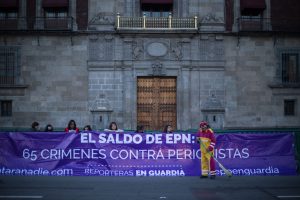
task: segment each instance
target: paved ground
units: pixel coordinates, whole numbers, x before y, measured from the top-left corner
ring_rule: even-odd
[[[149,200],[198,200],[202,199],[209,200],[234,200],[238,199],[245,200],[265,200],[284,199],[293,200],[300,199],[300,176],[295,176],[285,177],[281,176],[265,177],[234,177],[230,178],[224,177],[219,177],[215,180],[208,179],[204,180],[197,177],[18,177],[0,176],[0,200],[5,199],[18,199],[67,200]]]

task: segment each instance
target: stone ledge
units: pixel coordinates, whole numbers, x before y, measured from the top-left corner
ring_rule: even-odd
[[[278,84],[269,84],[268,86],[272,89],[300,89],[300,83],[286,84],[280,83]]]
[[[209,113],[210,112],[215,113],[216,112],[221,113],[225,113],[225,109],[223,108],[209,108],[205,109],[201,109],[202,112],[206,112]]]
[[[0,85],[0,96],[24,96],[25,94],[25,89],[29,87],[28,85]]]
[[[113,110],[104,108],[97,108],[99,109],[94,109],[89,111],[93,113],[97,113],[100,112],[98,113],[105,112],[109,113],[113,112]]]
[[[300,95],[300,84],[284,84],[280,83],[278,84],[270,84],[268,85],[272,90],[273,95],[285,95],[283,96],[292,95]]]

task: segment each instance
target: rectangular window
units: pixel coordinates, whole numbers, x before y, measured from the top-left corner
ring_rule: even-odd
[[[57,7],[53,8],[45,8],[45,15],[44,28],[48,30],[69,30],[72,25],[72,22],[70,18],[68,18],[68,9],[69,8],[65,7],[60,8]]]
[[[69,0],[42,0],[42,7],[45,8],[57,8],[68,7],[69,5]]]
[[[18,17],[19,3],[20,3],[19,0],[0,0],[0,18],[16,18]]]
[[[45,8],[45,17],[48,18],[66,18],[68,15],[68,9],[66,8]]]
[[[295,108],[296,100],[284,100],[284,115],[287,116],[294,116],[295,114]]]
[[[14,9],[0,9],[0,18],[4,19],[5,18],[17,18],[18,16],[18,10]]]
[[[240,30],[247,31],[262,31],[263,29],[263,21],[261,17],[262,16],[241,16],[240,21]]]
[[[252,16],[257,16],[263,12],[266,8],[266,4],[265,0],[240,0],[240,3],[241,15],[247,16],[251,15]]]
[[[9,117],[12,116],[12,101],[10,100],[4,100],[6,101],[1,101],[1,116],[5,117]]]
[[[0,7],[0,30],[17,30],[18,28],[18,11],[16,10],[9,10],[1,9]]]
[[[17,18],[18,16],[18,12],[16,11],[9,11],[11,12],[7,12],[7,17],[10,18]]]
[[[146,3],[141,5],[141,8],[143,15],[146,15],[146,17],[168,17],[170,13],[171,15],[172,13],[173,5],[171,4],[162,4],[150,3]]]
[[[299,54],[297,53],[283,53],[282,56],[282,82],[285,83],[297,83],[300,81],[299,64]]]
[[[61,11],[57,12],[57,17],[67,17],[67,10],[63,11]]]
[[[20,68],[19,63],[19,53],[18,55],[19,49],[16,47],[0,47],[0,85],[15,85],[17,82],[17,80],[19,73]]]

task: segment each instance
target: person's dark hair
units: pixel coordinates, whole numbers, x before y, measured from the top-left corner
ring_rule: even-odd
[[[53,126],[51,124],[47,124],[45,128],[45,132],[52,132],[53,130]],[[49,128],[50,128],[50,129],[49,130]]]
[[[138,125],[136,129],[136,133],[143,133],[144,131],[144,126],[142,125]]]
[[[168,131],[168,127],[172,127],[172,126],[168,124],[168,125],[165,126],[163,132],[163,133],[167,133]]]
[[[32,129],[35,129],[37,125],[38,127],[39,125],[39,123],[35,121],[34,121],[31,126]]]
[[[88,131],[92,131],[92,129],[90,125],[86,125],[83,129],[84,130],[87,128]]]
[[[70,120],[68,124],[68,128],[69,130],[76,130],[76,124],[75,120]],[[71,123],[74,123],[74,128],[72,129],[71,128]]]
[[[112,127],[114,124],[116,126],[116,130],[118,130],[118,128],[116,122],[111,122],[109,126],[109,130],[113,130]]]

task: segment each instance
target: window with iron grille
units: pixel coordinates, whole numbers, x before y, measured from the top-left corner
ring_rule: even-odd
[[[45,8],[45,17],[48,18],[64,18],[68,17],[68,8]]]
[[[168,5],[152,4],[143,4],[142,7],[142,13],[147,17],[168,17],[172,12],[172,5]]]
[[[294,116],[295,114],[295,108],[296,100],[292,99],[293,100],[284,100],[284,115],[287,116]]]
[[[281,57],[282,69],[282,82],[285,83],[298,83],[300,82],[300,78],[299,59],[299,53],[295,53],[282,53]]]
[[[0,19],[7,18],[17,18],[18,16],[18,10],[10,9],[12,10],[6,10],[0,9]]]
[[[170,13],[171,14],[172,14],[173,8],[173,1],[171,0],[142,0],[140,1],[141,5],[141,8],[142,14],[146,16],[147,17],[155,17],[159,18],[160,17],[168,17]]]
[[[17,84],[17,79],[19,76],[20,69],[19,62],[19,48],[17,47],[1,47],[0,45],[0,85],[13,85]]]
[[[3,100],[5,101],[0,101],[1,103],[1,116],[4,117],[8,117],[12,116],[12,101],[10,100]]]

